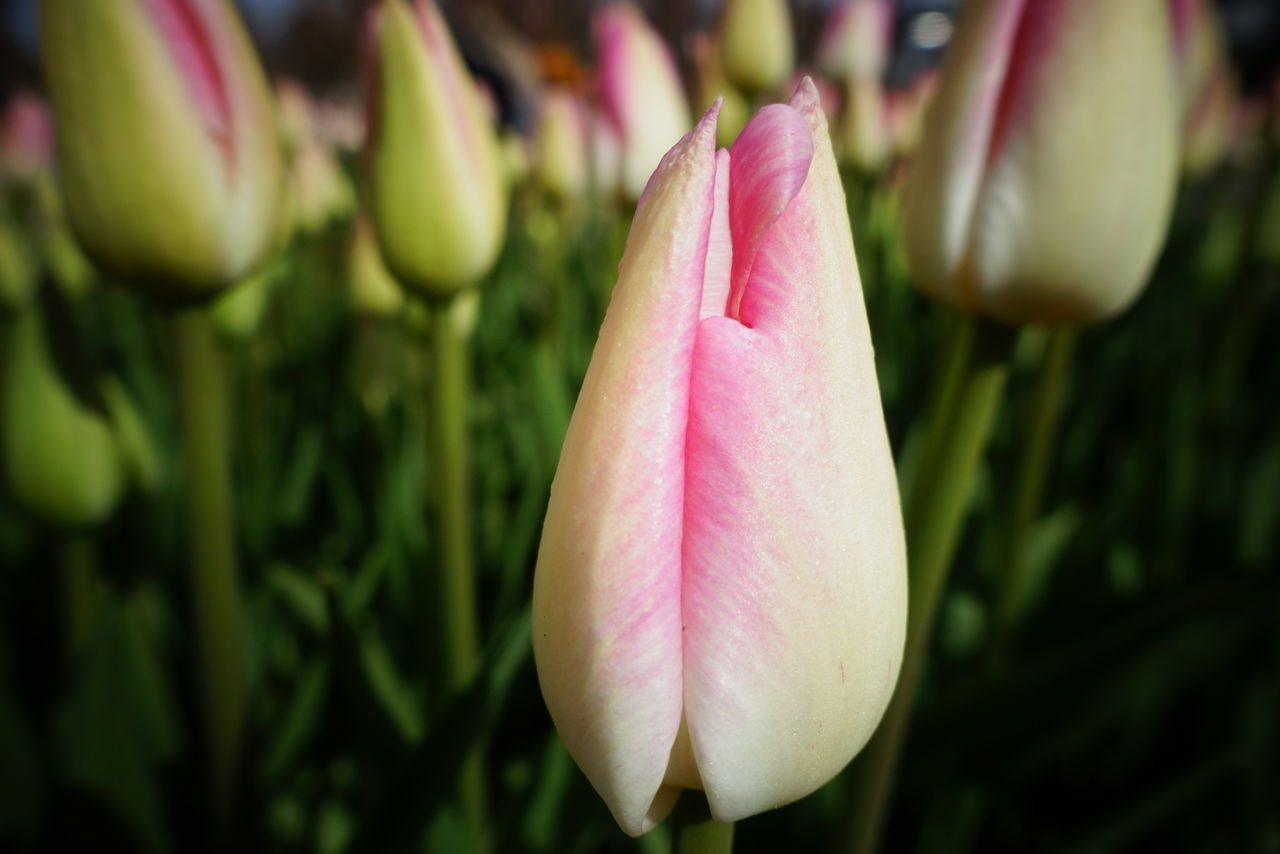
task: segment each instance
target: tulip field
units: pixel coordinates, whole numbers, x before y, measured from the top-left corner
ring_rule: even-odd
[[[1270,335],[1280,316],[1280,12],[1232,17],[1252,0],[972,0],[947,2],[723,0],[682,30],[674,3],[554,3],[576,22],[563,44],[524,32],[510,3],[354,2],[353,78],[336,85],[297,80],[275,68],[252,0],[39,0],[30,75],[0,85],[0,850],[16,852],[644,852],[1280,852],[1280,364]]]

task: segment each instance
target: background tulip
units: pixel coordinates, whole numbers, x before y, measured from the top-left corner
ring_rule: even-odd
[[[668,813],[682,788],[704,789],[714,818],[729,822],[803,797],[838,772],[870,736],[893,690],[905,632],[905,560],[898,498],[842,191],[815,89],[806,81],[789,105],[766,106],[727,152],[714,150],[716,107],[666,155],[638,207],[615,289],[562,452],[543,531],[533,590],[533,648],[544,698],[569,750],[627,833],[641,834]]]
[[[587,119],[584,105],[571,91],[555,88],[548,91],[542,101],[535,146],[534,174],[539,184],[554,196],[563,199],[577,198],[585,194],[589,186],[590,172]]]
[[[507,198],[502,159],[496,135],[472,79],[434,2],[419,0],[412,9],[402,0],[384,0],[371,14],[370,25],[373,47],[369,100],[371,118],[366,143],[369,161],[373,219],[386,265],[400,281],[431,297],[445,298],[476,282],[493,266],[506,232]]]
[[[227,0],[50,0],[41,4],[41,38],[47,81],[58,126],[58,162],[69,218],[79,239],[95,262],[124,280],[169,301],[188,301],[203,297],[250,274],[284,238],[283,166],[271,96],[252,46]]]
[[[778,89],[788,81],[794,68],[794,49],[791,16],[786,0],[726,0],[722,13],[720,42],[722,63],[728,80],[747,93],[758,94]]]
[[[617,130],[622,149],[621,182],[624,194],[629,201],[638,199],[649,177],[665,152],[692,124],[688,106],[675,64],[668,49],[637,8],[628,3],[612,3],[599,9],[594,16],[593,24],[599,57],[599,95],[605,114]]]
[[[832,11],[823,30],[817,53],[818,67],[823,73],[833,78],[843,80],[854,78],[880,78],[887,67],[891,45],[894,9],[889,0],[846,0]]]
[[[967,6],[946,63],[907,190],[905,218],[907,256],[917,283],[932,295],[1007,322],[1073,323],[1100,319],[1120,311],[1138,296],[1162,243],[1173,200],[1177,154],[1177,102],[1166,0],[1115,3],[1108,0],[977,0]]]

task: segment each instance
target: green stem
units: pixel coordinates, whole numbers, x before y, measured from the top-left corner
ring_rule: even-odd
[[[1060,327],[1050,333],[1033,396],[1031,415],[1020,462],[1006,557],[996,611],[996,649],[1001,650],[1027,594],[1027,553],[1031,529],[1039,514],[1050,461],[1055,444],[1063,403],[1070,377],[1077,332],[1074,327]]]
[[[247,702],[247,688],[243,655],[229,446],[225,367],[208,311],[190,310],[173,315],[171,322],[177,361],[178,394],[183,432],[192,576],[191,584],[198,641],[213,808],[219,821],[230,818]]]
[[[687,790],[682,792],[671,815],[672,843],[672,854],[726,854],[732,851],[735,824],[718,822],[712,819],[706,797],[701,791]]]
[[[934,405],[924,459],[913,489],[905,520],[910,570],[910,600],[906,644],[896,691],[873,739],[859,759],[848,848],[857,854],[869,854],[877,849],[934,625],[936,613],[965,516],[973,482],[997,415],[1007,374],[1007,364],[1015,331],[980,320],[968,320],[950,342],[951,355],[943,365],[959,372],[955,387],[945,380],[934,386],[936,395],[955,394],[948,407]]]
[[[469,382],[470,365],[466,338],[453,317],[455,302],[430,305],[432,363],[429,464],[436,477],[432,492],[436,541],[438,545],[438,618],[443,631],[446,677],[450,690],[460,690],[470,682],[478,659],[478,623],[473,560],[468,432]],[[460,800],[479,850],[486,849],[486,792],[483,750],[477,749],[464,762],[460,784]]]

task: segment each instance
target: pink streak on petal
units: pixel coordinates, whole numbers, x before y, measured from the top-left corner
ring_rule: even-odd
[[[628,137],[625,103],[627,96],[627,77],[634,63],[630,56],[628,30],[631,25],[627,18],[628,10],[616,4],[603,7],[592,17],[599,57],[599,76],[600,96],[605,115],[613,125],[624,142]]]
[[[730,153],[722,148],[717,153],[715,184],[715,204],[708,243],[700,318],[726,315],[730,288],[733,253],[729,211],[730,207]]]
[[[478,160],[483,143],[476,138],[476,129],[468,117],[464,99],[471,95],[466,88],[475,86],[473,79],[459,75],[459,65],[453,60],[456,50],[447,24],[434,0],[418,0],[415,10],[423,35],[427,58],[432,70],[441,80],[453,121],[458,131],[466,141],[464,149],[469,158],[473,174],[482,167]]]
[[[999,96],[994,117],[987,161],[988,169],[999,156],[1021,116],[1027,111],[1036,107],[1037,90],[1046,83],[1038,78],[1045,59],[1052,54],[1055,35],[1061,31],[1062,18],[1068,4],[1078,0],[1036,0],[1024,3],[1014,35],[1003,87]]]
[[[813,141],[809,127],[801,115],[789,106],[774,104],[765,107],[744,127],[731,148],[730,223],[733,240],[733,260],[732,283],[727,315],[750,325],[740,314],[740,307],[750,276],[756,253],[763,238],[803,186],[813,154]]]
[[[171,50],[179,71],[208,132],[217,145],[229,167],[234,166],[233,119],[227,82],[218,54],[215,31],[222,25],[217,17],[219,10],[200,0],[145,0],[163,39]]]

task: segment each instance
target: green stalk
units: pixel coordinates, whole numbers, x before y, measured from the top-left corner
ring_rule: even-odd
[[[208,311],[197,309],[176,314],[170,319],[177,360],[178,394],[183,432],[192,577],[191,583],[199,650],[201,684],[206,716],[206,734],[214,812],[219,821],[227,821],[231,812],[245,717],[247,688],[243,655],[230,463],[225,367]]]
[[[727,854],[732,851],[735,824],[718,822],[711,818],[708,802],[703,792],[692,790],[686,790],[681,793],[671,814],[672,854]]]
[[[931,407],[932,416],[923,464],[915,480],[905,518],[910,572],[908,628],[903,660],[896,690],[879,728],[858,761],[847,849],[858,854],[872,854],[877,848],[892,794],[896,772],[930,643],[936,615],[967,510],[972,485],[996,418],[1007,375],[1007,365],[1015,332],[982,320],[967,320],[949,344],[951,352],[943,367],[958,372],[954,390],[946,379],[935,385],[935,395],[955,394],[948,407],[944,398]]]
[[[470,682],[478,660],[478,625],[472,545],[471,500],[468,433],[469,379],[470,365],[466,338],[453,317],[456,301],[429,305],[431,328],[432,367],[429,464],[434,475],[433,503],[436,540],[438,547],[438,617],[443,633],[446,675],[450,690],[460,690]],[[486,792],[483,751],[476,748],[463,764],[459,792],[464,814],[475,836],[477,850],[487,849]]]
[[[84,534],[66,534],[59,545],[64,593],[64,654],[68,674],[74,674],[76,662],[86,647],[91,637],[94,619],[102,594],[96,578],[95,558],[92,542]]]
[[[1027,553],[1031,529],[1039,514],[1050,461],[1055,444],[1063,404],[1069,382],[1077,333],[1075,327],[1060,327],[1050,332],[1032,401],[1032,409],[1020,462],[1005,563],[999,588],[996,614],[996,650],[1000,650],[1012,628],[1027,592]]]

